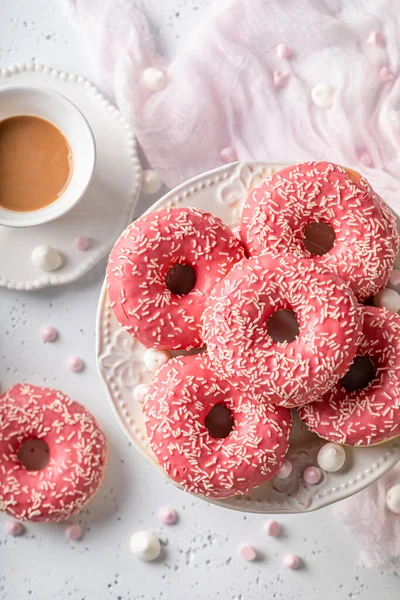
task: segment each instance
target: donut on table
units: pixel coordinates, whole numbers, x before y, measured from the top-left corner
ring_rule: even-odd
[[[342,379],[320,399],[299,409],[299,415],[309,428],[321,437],[327,440],[351,446],[367,446],[379,443],[400,435],[400,316],[380,308],[363,307],[364,316],[363,335],[354,362],[346,376]]]
[[[362,312],[351,289],[336,275],[306,260],[288,254],[279,256],[262,255],[237,264],[225,279],[215,286],[207,303],[204,315],[204,337],[210,357],[219,373],[229,378],[245,392],[259,393],[267,401],[284,406],[291,407],[310,402],[332,387],[346,372],[353,361],[361,335],[362,321]],[[291,340],[275,341],[271,331],[271,325],[281,311],[289,311],[296,319],[296,330]]]
[[[191,493],[214,498],[225,498],[240,493],[244,493],[272,478],[279,468],[286,454],[291,427],[290,410],[258,402],[216,374],[206,353],[193,356],[174,358],[159,370],[152,381],[143,406],[148,442],[160,466],[169,478]],[[212,411],[217,411],[228,413],[229,426],[224,432],[220,429],[211,432],[209,421]],[[221,417],[216,414],[216,419],[221,421]]]
[[[206,299],[214,285],[227,274],[234,264],[244,257],[244,250],[240,242],[220,219],[200,210],[192,208],[170,208],[147,214],[136,221],[121,235],[110,255],[107,271],[107,288],[110,302],[119,323],[124,327],[146,347],[167,350],[187,349],[201,346],[203,342],[201,335],[202,315]]]
[[[69,398],[59,391],[27,384],[17,384],[0,396],[0,509],[19,520],[42,521],[63,521],[78,513],[96,492],[102,480],[107,460],[107,442],[94,417],[83,407]],[[49,462],[42,470],[28,470],[20,460],[19,452],[23,444],[31,440],[43,440],[49,447]]]
[[[274,254],[283,251],[304,258],[335,272],[350,285],[357,298],[363,300],[375,294],[386,284],[397,254],[399,243],[395,217],[387,206],[359,174],[329,162],[310,162],[287,167],[275,173],[251,191],[243,209],[240,233],[243,243],[251,256],[266,252]],[[307,243],[307,231],[311,225],[319,230],[315,233],[328,244],[325,248],[328,252],[321,254],[323,249]]]

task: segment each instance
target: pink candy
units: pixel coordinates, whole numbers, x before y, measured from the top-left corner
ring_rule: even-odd
[[[177,519],[177,514],[175,510],[169,507],[162,507],[158,512],[158,517],[160,521],[164,524],[169,525],[176,523]]]
[[[234,148],[229,146],[222,149],[220,153],[220,158],[222,162],[227,164],[232,162],[236,162],[238,159],[237,153],[235,149]]]
[[[386,83],[391,81],[394,79],[394,75],[392,71],[386,66],[382,66],[384,67],[381,67],[378,74],[379,78],[382,83]]]
[[[292,51],[285,43],[281,43],[276,47],[276,51],[277,57],[286,60],[290,59],[292,56]]]
[[[281,72],[276,70],[272,72],[274,73],[272,78],[274,87],[278,89],[279,89],[285,86],[290,76],[290,73],[285,72]]]
[[[298,556],[294,554],[289,553],[284,555],[283,563],[286,568],[293,569],[298,569],[301,565],[301,560]]]
[[[24,533],[25,529],[23,525],[20,523],[16,521],[8,521],[5,525],[5,531],[10,535],[14,536],[18,536]]]
[[[303,474],[303,478],[306,483],[310,485],[315,485],[319,483],[321,479],[322,474],[319,468],[314,466],[309,466],[304,470]]]
[[[143,403],[145,397],[150,387],[145,384],[140,384],[135,387],[135,388],[133,393],[134,397],[137,402]]]
[[[290,476],[293,467],[291,462],[287,459],[284,459],[283,463],[282,464],[276,474],[276,478],[277,477],[281,479],[285,479]]]
[[[358,160],[365,166],[368,167],[373,167],[373,162],[372,158],[370,154],[367,150],[362,150],[357,153]]]
[[[74,241],[74,246],[77,250],[82,251],[87,251],[90,247],[90,240],[87,238],[82,236],[78,236]]]
[[[44,325],[40,330],[40,334],[44,342],[53,342],[57,339],[58,335],[57,331],[54,327],[49,325]]]
[[[76,541],[82,538],[83,534],[83,532],[82,527],[78,524],[72,524],[67,527],[65,531],[65,536],[66,540],[71,541]]]
[[[265,523],[263,528],[266,534],[273,537],[277,537],[279,534],[281,529],[279,524],[277,521],[271,520],[272,521],[268,521]]]
[[[257,559],[257,552],[255,548],[252,545],[248,544],[242,544],[239,548],[239,553],[241,557],[242,558],[247,561],[251,562]]]
[[[371,32],[366,40],[368,44],[376,46],[383,46],[384,44],[384,39],[381,33],[377,31],[371,31]]]
[[[67,368],[71,371],[75,372],[79,372],[83,370],[84,368],[84,363],[80,357],[73,355],[67,358]]]

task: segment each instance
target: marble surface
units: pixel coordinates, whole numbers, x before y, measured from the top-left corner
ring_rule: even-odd
[[[96,372],[94,346],[95,311],[105,268],[104,262],[75,284],[30,294],[0,290],[0,377],[2,390],[20,380],[59,387],[93,411],[107,434],[110,445],[109,466],[104,483],[96,497],[76,521],[84,524],[85,536],[80,542],[65,542],[65,525],[28,524],[25,536],[14,539],[3,531],[8,517],[0,514],[0,600],[142,600],[187,598],[191,600],[227,598],[231,600],[302,600],[371,599],[378,596],[383,600],[397,598],[400,577],[362,568],[358,561],[359,549],[352,537],[335,518],[333,508],[328,508],[309,515],[279,517],[284,532],[279,539],[270,538],[261,531],[265,517],[228,511],[191,497],[173,487],[129,445],[114,418]],[[19,61],[34,60],[90,75],[89,65],[57,2],[50,0],[0,0],[0,68]],[[208,1],[147,0],[144,4],[155,30],[159,47],[170,56],[178,52],[185,38],[207,9]],[[138,529],[150,529],[163,541],[163,554],[158,562],[146,564],[139,561],[129,553],[129,537]],[[173,526],[162,525],[155,514],[162,505],[170,505],[179,512],[179,522]],[[243,543],[253,544],[260,552],[260,561],[248,564],[239,557],[238,546]],[[60,330],[60,339],[54,344],[43,344],[38,331],[43,324],[52,324]],[[283,566],[283,555],[288,552],[298,553],[305,561],[304,569],[289,572]],[[75,375],[66,369],[66,357],[77,353],[87,363],[84,372]],[[138,215],[147,206],[149,199],[141,199],[137,209]],[[86,235],[83,223],[77,234]]]

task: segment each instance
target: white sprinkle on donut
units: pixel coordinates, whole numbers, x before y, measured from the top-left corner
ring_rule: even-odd
[[[274,255],[288,253],[334,272],[350,286],[358,299],[363,300],[373,296],[386,285],[399,248],[399,236],[394,215],[378,195],[374,192],[365,179],[355,172],[334,164],[322,161],[298,164],[283,169],[273,174],[250,192],[243,209],[241,224],[241,237],[249,255],[254,256],[264,253]],[[320,232],[317,239],[308,238],[310,227]]]
[[[203,334],[209,355],[221,376],[226,376],[246,393],[259,395],[259,400],[290,407],[297,406],[311,402],[332,387],[347,371],[353,361],[362,332],[362,310],[348,285],[334,274],[304,259],[287,255],[275,256],[266,254],[237,263],[225,278],[212,289],[203,316]],[[290,309],[296,317],[299,329],[291,341],[275,341],[268,329],[269,319],[282,309]]]
[[[222,379],[216,374],[206,353],[172,359],[158,371],[152,380],[143,407],[143,411],[148,442],[160,466],[169,478],[189,492],[215,498],[225,498],[238,493],[245,493],[273,477],[288,449],[288,440],[291,429],[291,415],[288,409],[273,406],[265,402],[258,402],[251,395],[242,393],[237,387]],[[230,416],[230,425],[226,431],[213,434],[209,428],[207,417],[215,407],[222,405],[225,416]]]
[[[365,376],[354,379],[351,367],[348,374],[319,399],[298,409],[299,416],[311,430],[324,439],[351,446],[370,446],[400,435],[400,316],[380,308],[366,306],[362,308],[363,314],[363,332],[353,368],[357,369],[357,363],[364,367]],[[345,384],[350,376],[351,387]]]

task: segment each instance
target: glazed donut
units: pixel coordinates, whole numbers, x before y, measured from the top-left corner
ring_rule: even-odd
[[[350,285],[357,298],[363,300],[375,294],[386,284],[397,254],[399,242],[395,218],[387,206],[359,174],[328,162],[310,162],[287,167],[275,173],[251,191],[243,209],[240,232],[243,243],[251,256],[266,252],[274,254],[287,251],[298,257],[305,258],[334,272]],[[306,228],[313,222],[319,223],[319,236],[331,236],[331,249],[323,255],[317,255],[321,250],[306,245]]]
[[[201,327],[202,315],[206,299],[214,285],[227,274],[234,264],[244,257],[244,249],[229,229],[220,219],[200,210],[192,208],[170,208],[147,214],[132,224],[121,236],[111,252],[107,269],[107,287],[110,303],[119,322],[146,347],[169,350],[187,349],[202,346]]]
[[[245,393],[254,391],[273,404],[291,407],[310,402],[334,385],[338,379],[346,373],[354,358],[361,335],[362,312],[350,288],[336,275],[306,260],[288,254],[280,256],[261,255],[237,264],[226,278],[216,285],[211,294],[204,313],[204,328],[203,333],[209,354],[219,373],[236,382]],[[280,310],[292,311],[297,321],[298,328],[291,341],[274,341],[270,328],[270,319]]]
[[[370,446],[400,435],[400,317],[381,308],[363,307],[364,317],[363,334],[355,361],[346,376],[321,398],[310,404],[299,409],[299,415],[309,428],[321,437],[327,440],[351,446]]]
[[[148,441],[160,466],[170,479],[189,492],[213,498],[225,498],[235,494],[244,493],[272,478],[283,461],[288,448],[288,441],[291,429],[290,410],[254,401],[250,395],[246,395],[216,374],[206,353],[193,356],[174,358],[158,371],[152,381],[144,403],[144,416]],[[207,426],[207,420],[211,410],[222,404],[221,410],[229,411],[232,431],[212,436]]]
[[[96,492],[102,480],[107,460],[107,444],[106,439],[94,418],[86,409],[66,396],[62,392],[28,384],[17,384],[0,396],[0,509],[19,520],[42,521],[63,521],[78,513]],[[19,450],[26,441],[40,439],[47,443],[49,450],[49,462],[43,469],[35,471],[27,469],[19,459]]]

